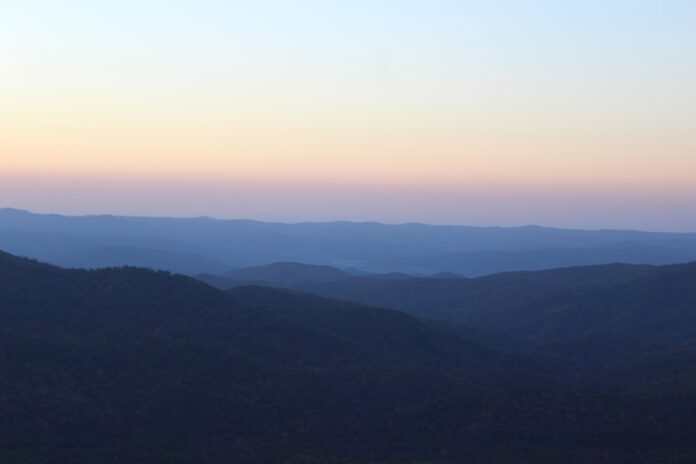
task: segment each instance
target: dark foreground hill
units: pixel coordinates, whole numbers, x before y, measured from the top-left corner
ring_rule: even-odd
[[[689,380],[681,376],[678,390],[662,386],[631,393],[629,389],[606,391],[572,383],[575,374],[584,376],[584,366],[557,350],[550,355],[525,350],[505,351],[486,346],[486,334],[417,319],[400,312],[261,287],[242,287],[226,293],[186,277],[138,269],[66,270],[0,253],[0,463],[397,463],[487,463],[694,462],[693,437],[696,432],[696,396]]]

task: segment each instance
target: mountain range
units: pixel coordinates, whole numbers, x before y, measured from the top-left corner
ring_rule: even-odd
[[[51,214],[36,214],[14,209],[0,209],[0,248],[12,253],[67,267],[97,268],[122,265],[135,265],[191,275],[203,273],[219,274],[227,270],[284,262],[333,266],[350,272],[432,274],[452,272],[472,277],[508,271],[548,269],[569,266],[621,263],[663,265],[696,260],[696,234],[667,233],[613,230],[585,231],[528,226],[511,228],[338,222],[285,224],[244,220],[221,220],[204,217],[186,219],[113,216],[66,216]]]
[[[439,463],[686,463],[695,460],[696,402],[696,264],[668,266],[609,265],[493,275],[483,278],[347,276],[324,267],[312,269],[282,263],[269,271],[285,288],[245,284],[223,291],[186,276],[132,267],[96,270],[66,269],[0,252],[0,375],[3,390],[0,399],[0,462],[143,463],[391,463],[398,462]],[[298,283],[281,275],[299,269],[319,280]],[[264,269],[234,273],[256,279],[264,277]],[[343,299],[328,298],[340,287]],[[404,312],[379,306],[401,306]]]

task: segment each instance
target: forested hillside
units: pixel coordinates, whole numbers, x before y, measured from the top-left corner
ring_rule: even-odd
[[[606,378],[584,358],[572,336],[535,346],[500,343],[501,333],[416,318],[398,311],[313,296],[292,290],[247,286],[224,292],[187,277],[141,269],[67,270],[0,253],[0,375],[2,386],[0,402],[0,463],[155,463],[392,463],[397,462],[448,463],[471,462],[489,463],[690,462],[696,455],[692,441],[696,428],[696,376],[686,343],[681,357],[663,365],[656,356],[673,351],[645,350],[653,363],[625,364],[620,378]],[[668,304],[684,303],[664,314],[683,315],[693,308],[680,292],[687,290],[692,275],[678,270],[651,279],[652,285],[663,285]],[[650,304],[657,313],[664,310],[652,292],[631,323],[630,313],[620,313],[625,336],[641,336],[665,348],[664,332],[637,330]],[[606,301],[624,301],[615,288],[630,288],[640,270],[629,278],[613,277],[608,287],[588,277],[583,283],[608,294]],[[575,294],[566,277],[550,279]],[[566,311],[577,311],[571,299]],[[686,333],[690,319],[681,318]]]

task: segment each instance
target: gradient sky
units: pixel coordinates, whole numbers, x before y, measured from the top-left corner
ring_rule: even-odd
[[[501,225],[538,224],[587,228],[616,227],[696,231],[696,2],[692,0],[474,0],[325,0],[321,1],[147,0],[91,1],[0,0],[0,205],[45,212],[240,217],[288,221],[341,219]]]

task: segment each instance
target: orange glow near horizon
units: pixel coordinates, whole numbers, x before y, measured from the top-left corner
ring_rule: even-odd
[[[14,198],[22,206],[22,182],[57,196],[70,182],[110,190],[101,200],[121,212],[130,209],[117,185],[156,185],[163,193],[161,208],[169,209],[168,198],[183,198],[186,192],[209,188],[224,195],[263,195],[264,191],[274,192],[278,217],[290,208],[303,220],[302,209],[285,203],[283,191],[297,203],[319,196],[361,199],[368,191],[376,205],[383,204],[383,217],[426,218],[440,198],[502,196],[528,198],[528,203],[499,203],[497,214],[502,224],[524,207],[532,216],[559,197],[586,207],[586,220],[604,196],[639,210],[641,204],[673,198],[682,207],[696,201],[696,64],[695,15],[660,10],[648,3],[625,8],[592,1],[576,5],[480,2],[443,1],[439,9],[407,2],[398,11],[368,2],[352,5],[327,2],[320,10],[313,2],[274,3],[274,8],[215,1],[147,3],[126,1],[79,7],[28,1],[7,8],[7,25],[0,34],[0,180],[5,184],[3,204]],[[203,214],[237,214],[206,197],[186,210]],[[688,207],[673,213],[675,225],[696,211]],[[266,218],[275,214],[270,199],[257,214]],[[308,208],[307,217],[329,217],[330,204],[326,214]],[[467,217],[452,211],[451,222],[467,222]],[[539,222],[554,223],[556,216],[539,214]],[[25,202],[41,210],[42,202]],[[367,216],[382,218],[377,209]]]

